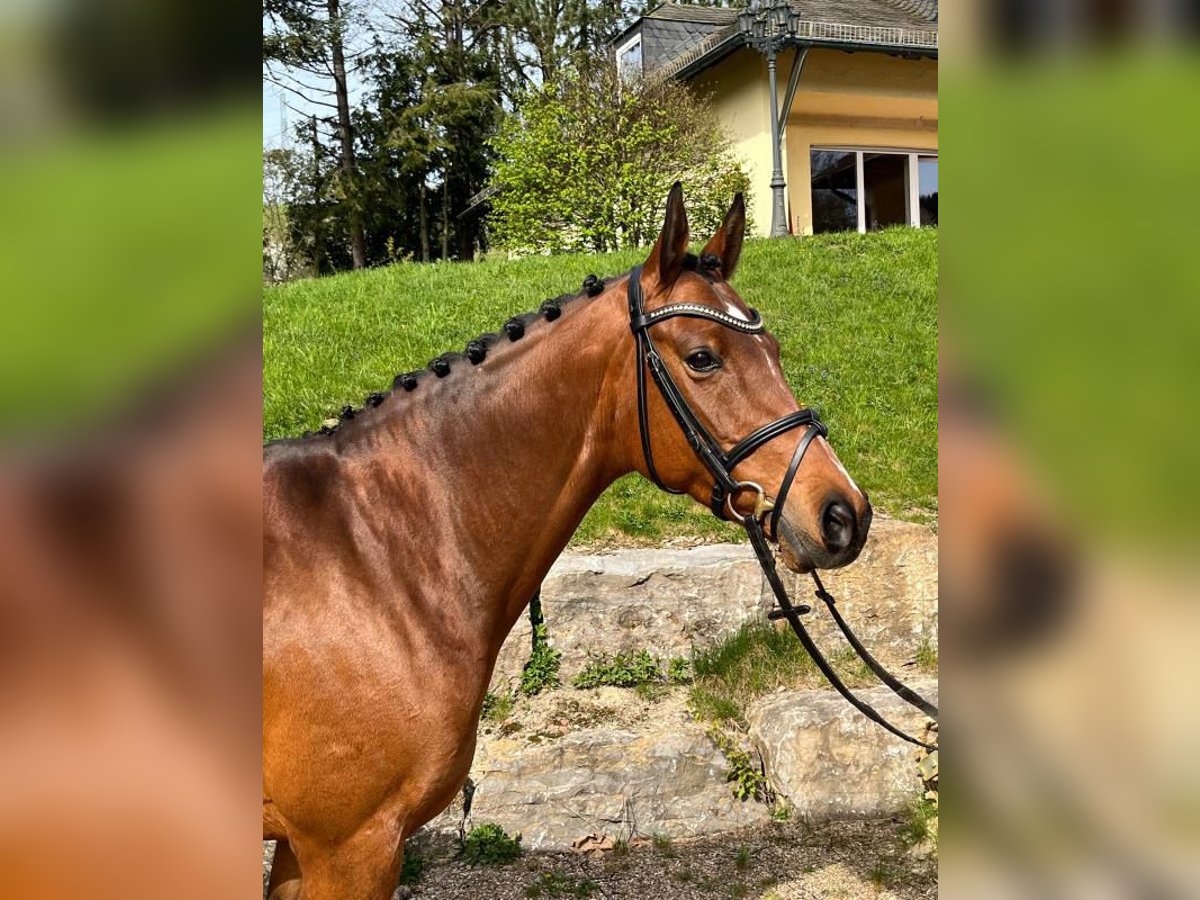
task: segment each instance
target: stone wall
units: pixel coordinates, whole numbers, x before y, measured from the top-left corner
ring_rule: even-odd
[[[610,654],[620,651],[648,649],[664,660],[719,642],[750,620],[764,617],[775,601],[748,545],[720,544],[684,550],[626,550],[602,555],[564,554],[551,569],[542,589],[542,602],[550,643],[562,653],[561,674],[566,682],[587,663],[589,653]],[[874,655],[886,664],[900,666],[911,659],[924,642],[937,642],[937,536],[930,528],[877,517],[863,553],[849,569],[822,575],[826,586],[838,600],[840,611]],[[531,639],[528,618],[521,618],[502,648],[493,679],[493,691],[514,685],[530,653]],[[836,651],[842,640],[828,616],[818,607],[805,623],[822,645]],[[788,572],[785,581],[797,600],[811,600],[811,580]]]

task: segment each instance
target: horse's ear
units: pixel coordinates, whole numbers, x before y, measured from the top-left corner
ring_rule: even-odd
[[[712,254],[720,261],[720,274],[724,280],[731,278],[740,258],[745,234],[745,207],[743,194],[738,192],[717,231],[706,245],[701,255]]]
[[[667,289],[675,282],[683,268],[690,236],[683,200],[682,184],[677,180],[670,190],[667,200],[665,220],[661,233],[644,266],[644,270],[657,280],[660,287]]]

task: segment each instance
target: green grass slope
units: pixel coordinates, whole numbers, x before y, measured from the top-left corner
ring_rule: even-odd
[[[932,230],[897,229],[868,235],[848,234],[795,239],[748,241],[734,284],[781,342],[784,370],[800,402],[820,408],[840,458],[877,507],[897,517],[926,521],[937,514],[937,233]],[[396,373],[420,367],[442,351],[461,349],[469,339],[498,327],[509,315],[534,309],[543,298],[577,289],[586,274],[613,275],[642,260],[642,251],[601,255],[570,255],[462,264],[404,264],[271,288],[264,293],[264,438],[268,440],[317,428],[321,421],[346,404],[358,406],[369,391],[387,389]],[[650,543],[673,537],[738,538],[739,530],[718,521],[690,500],[666,496],[636,475],[618,481],[592,510],[576,535],[576,544]]]

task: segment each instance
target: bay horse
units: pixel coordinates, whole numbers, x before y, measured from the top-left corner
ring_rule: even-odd
[[[591,505],[615,479],[634,471],[708,505],[715,485],[660,395],[645,400],[646,448],[639,423],[640,367],[626,304],[630,274],[603,281],[590,279],[579,297],[544,303],[540,314],[510,319],[503,330],[431,362],[429,371],[398,376],[394,387],[322,434],[272,443],[264,451],[263,837],[279,841],[269,887],[272,900],[388,900],[398,882],[405,839],[449,805],[469,774],[482,702],[502,643]],[[682,314],[656,324],[656,353],[709,434],[726,447],[763,425],[800,411],[780,367],[778,342],[762,328],[723,327],[758,319],[730,285],[744,241],[745,209],[740,193],[699,257],[688,253],[690,233],[678,183],[668,197],[663,229],[638,275],[646,317],[668,304],[685,304],[705,317]],[[804,435],[810,445],[799,471],[787,472],[797,441],[772,439],[737,465],[737,477],[768,486],[795,477],[772,532],[787,565],[798,571],[845,566],[860,553],[872,509],[822,436]],[[734,513],[747,515],[748,493],[726,498]]]

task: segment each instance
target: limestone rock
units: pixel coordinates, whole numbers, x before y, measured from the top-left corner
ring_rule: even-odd
[[[877,659],[893,667],[909,662],[923,643],[937,645],[938,581],[938,546],[936,533],[922,525],[877,518],[873,524],[866,544],[859,558],[847,568],[821,573],[822,582],[837,601],[839,611],[858,637]],[[784,581],[793,596],[814,606],[814,614],[805,619],[806,626],[821,646],[832,648],[844,646],[844,640],[822,603],[814,598],[812,578],[787,572]]]
[[[761,753],[771,785],[804,818],[814,820],[888,814],[904,809],[923,790],[916,765],[916,747],[895,737],[859,713],[833,690],[785,691],[764,697],[754,704],[749,712],[750,737]],[[926,721],[924,715],[904,702],[885,686],[855,692],[901,729],[920,738]],[[915,691],[936,704],[938,691],[936,678],[904,678]]]
[[[526,849],[569,849],[578,838],[595,833],[613,838],[665,834],[675,839],[720,832],[768,821],[768,811],[761,803],[736,801],[726,780],[726,760],[699,723],[692,720],[685,709],[682,692],[650,704],[630,692],[609,688],[593,692],[563,691],[535,698],[526,712],[480,736],[470,776],[474,786],[469,824],[497,823],[510,833],[520,832]],[[463,813],[459,804],[432,824],[436,830],[457,831]],[[575,711],[561,705],[577,703]]]

